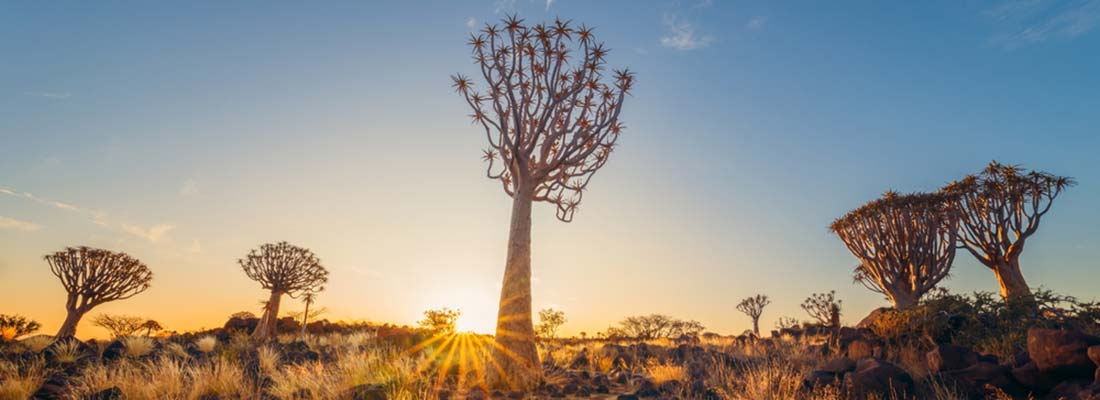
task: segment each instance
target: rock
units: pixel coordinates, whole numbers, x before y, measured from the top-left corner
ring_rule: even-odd
[[[308,344],[302,341],[295,341],[284,346],[282,350],[284,359],[293,364],[300,364],[309,361],[320,361],[320,354],[309,348]]]
[[[876,321],[881,318],[885,315],[889,313],[896,312],[893,308],[885,307],[881,307],[873,310],[856,325],[857,328],[868,329],[872,328]]]
[[[247,332],[251,332],[255,329],[259,322],[259,318],[246,318],[232,317],[223,325],[223,329],[227,331]]]
[[[588,348],[582,348],[582,350],[577,353],[569,364],[569,369],[577,370],[586,368],[590,365],[588,353]]]
[[[561,393],[566,395],[570,395],[574,394],[579,390],[579,386],[575,383],[568,383],[564,385],[563,385],[561,389]]]
[[[874,393],[883,394],[891,392],[902,395],[912,392],[914,383],[912,377],[899,367],[884,360],[873,358],[864,358],[858,362],[855,371],[845,375],[845,383],[854,393],[865,394]]]
[[[856,362],[848,358],[840,357],[841,358],[836,358],[826,363],[820,370],[821,371],[837,374],[841,374],[853,371],[856,367]]]
[[[1028,361],[1022,365],[1011,369],[1011,375],[1022,385],[1029,390],[1037,392],[1048,392],[1058,383],[1040,371],[1037,365],[1032,361]]]
[[[961,346],[947,344],[945,345],[937,345],[934,349],[927,353],[927,360],[930,371],[935,372],[941,372],[955,370],[961,370],[977,363],[979,358],[977,353],[969,348]]]
[[[679,381],[673,380],[672,380],[661,383],[659,386],[658,391],[665,394],[670,395],[679,395],[683,390],[683,384]]]
[[[1028,330],[1027,346],[1030,357],[1041,371],[1060,381],[1077,378],[1092,379],[1097,366],[1089,357],[1088,348],[1093,345],[1100,344],[1100,338],[1085,334],[1079,331],[1037,328],[1033,327]]]
[[[526,397],[523,391],[510,391],[507,396],[508,399],[513,400],[521,400],[525,398]]]
[[[827,386],[838,386],[842,379],[842,375],[835,372],[818,370],[812,372],[804,378],[803,382],[804,386],[811,390]]]
[[[639,400],[639,396],[638,396],[634,394],[621,394],[616,397],[617,400]]]
[[[1090,359],[1095,365],[1100,366],[1100,345],[1092,345],[1087,350],[1087,355]],[[1094,383],[1100,384],[1100,368],[1098,368],[1094,376]]]
[[[865,358],[872,357],[874,354],[874,347],[870,342],[862,339],[855,339],[847,346],[847,357],[852,360],[859,360]]]
[[[386,400],[387,398],[386,390],[384,386],[380,384],[375,384],[371,385],[365,384],[353,387],[345,392],[345,398],[356,400]]]
[[[468,400],[486,400],[488,397],[484,390],[480,388],[475,387],[468,390],[465,398]]]
[[[608,385],[604,384],[599,384],[601,385],[596,385],[594,392],[600,394],[608,394],[610,393],[610,389]]]
[[[58,400],[68,398],[68,393],[66,389],[68,385],[69,376],[62,372],[53,372],[33,395],[33,399]]]
[[[114,340],[104,349],[101,355],[101,359],[105,362],[115,361],[124,357],[125,353],[125,346],[122,342],[118,340]]]
[[[962,388],[970,397],[985,398],[991,394],[986,387],[993,387],[1011,396],[1018,397],[1023,396],[1027,392],[1014,378],[1010,367],[986,362],[978,362],[963,369],[958,369],[942,373],[940,376],[956,383],[957,387]]]

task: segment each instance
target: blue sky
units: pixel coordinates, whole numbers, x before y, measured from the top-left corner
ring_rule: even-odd
[[[470,29],[513,12],[533,22],[560,16],[591,25],[612,50],[608,63],[637,71],[637,87],[622,113],[628,127],[618,152],[596,177],[573,224],[557,223],[550,207],[535,207],[534,236],[535,304],[563,308],[571,318],[564,331],[595,331],[626,315],[659,312],[700,320],[718,332],[741,332],[750,322],[732,309],[739,299],[761,291],[774,297],[763,326],[782,316],[804,317],[797,305],[811,292],[837,289],[853,321],[885,301],[850,281],[855,260],[825,227],[832,219],[887,190],[932,190],[995,159],[1077,178],[1080,183],[1061,197],[1022,257],[1029,283],[1093,299],[1100,197],[1100,89],[1100,0],[1058,2],[1049,0],[893,2],[599,2],[518,0],[461,2],[327,2],[323,4],[194,2],[174,5],[133,2],[3,3],[0,12],[0,189],[0,291],[22,293],[10,312],[32,315],[52,329],[62,321],[62,294],[40,257],[66,245],[85,244],[126,251],[146,261],[158,275],[150,292],[102,311],[165,317],[166,326],[187,329],[220,324],[229,313],[256,307],[263,294],[233,262],[263,242],[286,240],[314,249],[332,272],[333,282],[321,299],[335,317],[413,323],[423,309],[444,305],[461,307],[475,329],[491,328],[504,254],[509,205],[498,184],[483,178],[479,151],[485,146],[447,76],[475,71],[464,43]],[[997,289],[992,274],[961,252],[947,287],[960,291]],[[191,298],[190,307],[168,307]]]

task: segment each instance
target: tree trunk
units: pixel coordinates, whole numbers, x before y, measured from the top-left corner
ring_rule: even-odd
[[[757,317],[758,318],[753,318],[753,328],[755,336],[758,338],[760,337],[759,322],[759,318]]]
[[[303,318],[301,330],[301,341],[305,341],[306,336],[307,326],[309,315],[309,310],[310,302],[306,300],[305,305],[305,309],[303,314]]]
[[[1032,293],[1024,278],[1020,269],[1018,257],[1013,257],[998,264],[993,268],[1000,287],[1000,292],[1003,298],[1007,300],[1012,300],[1030,297]]]
[[[56,338],[73,337],[75,336],[77,326],[82,317],[84,312],[74,309],[70,309],[61,327],[55,336]]]
[[[914,293],[899,291],[890,295],[892,301],[896,310],[907,310],[913,308],[917,304],[918,298]]]
[[[282,292],[273,290],[265,308],[264,314],[252,335],[254,339],[264,340],[275,336],[277,325],[277,317],[281,299]]]
[[[506,387],[516,390],[527,390],[537,383],[539,375],[539,365],[532,320],[531,295],[531,225],[532,189],[519,188],[514,195],[506,263],[500,300],[495,338],[497,345],[493,347],[492,357],[500,367],[499,371],[495,368],[489,368],[489,384],[495,387]]]

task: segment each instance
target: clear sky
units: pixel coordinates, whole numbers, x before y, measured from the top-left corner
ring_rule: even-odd
[[[567,312],[564,333],[595,332],[628,315],[657,312],[700,321],[717,333],[739,333],[751,323],[733,308],[740,298],[763,292],[774,298],[761,323],[769,328],[779,316],[805,317],[797,305],[810,293],[836,289],[851,323],[886,301],[850,280],[855,260],[826,227],[832,219],[888,190],[932,190],[995,159],[1073,177],[1081,182],[1061,197],[1022,257],[1024,272],[1031,284],[1090,299],[1096,298],[1100,238],[1100,1],[754,2],[517,1],[419,2],[5,2],[0,5],[0,189],[0,312],[33,316],[51,334],[63,319],[64,292],[40,257],[68,245],[87,245],[128,252],[146,262],[157,274],[148,292],[92,311],[149,316],[178,331],[221,325],[233,311],[257,311],[265,293],[234,262],[261,243],[284,240],[313,249],[331,272],[331,282],[319,300],[333,318],[413,324],[425,309],[442,306],[462,309],[464,329],[492,331],[504,260],[510,205],[499,184],[483,177],[484,136],[469,122],[466,106],[450,87],[449,74],[475,72],[464,41],[471,28],[513,12],[533,22],[560,16],[591,25],[612,50],[608,63],[637,71],[637,87],[622,112],[628,128],[610,162],[595,178],[573,224],[559,223],[550,206],[535,206],[533,241],[534,307],[554,306]],[[962,252],[946,285],[954,291],[997,290],[993,274]],[[85,322],[80,336],[103,335]],[[284,309],[301,309],[294,300],[285,300]]]

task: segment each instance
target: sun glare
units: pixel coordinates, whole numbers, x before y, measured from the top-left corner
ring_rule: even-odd
[[[462,314],[456,321],[456,332],[463,333],[492,334],[495,332],[495,315],[475,309],[470,310],[474,312],[469,312],[463,309]]]

